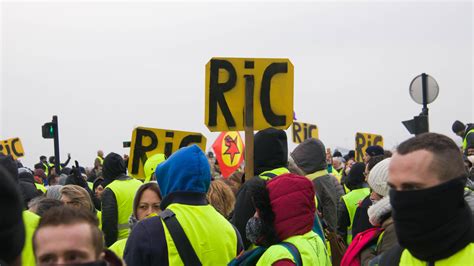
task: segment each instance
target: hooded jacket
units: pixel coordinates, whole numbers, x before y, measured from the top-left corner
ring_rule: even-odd
[[[264,264],[287,263],[293,265],[292,256],[280,245],[275,245],[284,241],[289,242],[295,245],[299,252],[304,265],[310,263],[316,265],[330,265],[323,241],[312,230],[316,208],[315,207],[315,194],[311,181],[304,177],[293,174],[283,174],[270,180],[267,184],[261,184],[260,188],[254,189],[251,194],[259,214],[260,219],[262,219],[266,234],[263,238],[263,246],[269,246],[256,265]]]
[[[467,144],[465,153],[467,154],[467,150],[470,148],[474,148],[474,133],[468,134],[469,131],[473,129],[474,129],[474,124],[469,123],[469,124],[466,125],[465,135],[463,136],[463,140],[466,139]]]
[[[365,183],[365,177],[364,173],[365,169],[365,163],[355,163],[352,167],[346,179],[346,185],[351,191],[356,190],[362,188],[368,187],[367,183]],[[349,212],[346,205],[344,201],[341,196],[338,203],[338,219],[337,230],[340,236],[345,240],[347,239],[347,229],[353,222],[350,217]],[[361,199],[360,198],[359,207],[363,201],[365,197]],[[352,218],[355,220],[355,217]],[[355,236],[355,234],[352,235]]]
[[[110,246],[116,242],[118,238],[118,210],[116,197],[114,193],[111,189],[106,187],[109,184],[116,180],[124,180],[131,179],[131,177],[125,175],[126,171],[125,164],[121,156],[115,153],[110,153],[105,158],[103,166],[103,172],[104,180],[102,184],[105,189],[102,195],[102,232],[103,230],[106,245]],[[134,198],[134,195],[130,196]]]
[[[332,231],[336,231],[337,221],[337,204],[340,197],[345,194],[343,188],[334,176],[328,174],[324,144],[319,139],[307,139],[296,147],[290,156],[294,162],[305,174],[312,182],[317,196],[320,201],[318,201],[322,211],[323,218],[327,225]]]
[[[286,169],[288,162],[288,157],[287,138],[286,133],[282,130],[271,128],[263,130],[256,133],[254,139],[254,167],[256,176],[253,177],[244,183],[239,190],[236,196],[236,202],[231,221],[235,226],[243,237],[243,243],[246,250],[251,244],[245,236],[246,234],[246,225],[249,219],[254,215],[255,211],[249,192],[257,184],[260,179],[259,175],[267,171],[271,171],[275,169],[279,169],[279,172],[286,173],[290,172]]]
[[[240,236],[230,223],[207,202],[206,195],[211,180],[210,167],[206,157],[197,145],[180,149],[166,161],[158,166],[156,170],[156,176],[163,198],[160,206],[162,210],[169,209],[174,212],[177,219],[184,231],[196,254],[203,265],[219,265],[226,264],[242,250]],[[170,234],[160,217],[152,217],[139,222],[134,228],[128,239],[124,254],[127,265],[170,265],[183,264]]]
[[[33,174],[27,169],[25,168],[20,168],[19,171],[18,178],[19,182],[20,190],[22,193],[25,209],[28,205],[29,201],[36,197],[41,195],[42,193],[36,188]]]

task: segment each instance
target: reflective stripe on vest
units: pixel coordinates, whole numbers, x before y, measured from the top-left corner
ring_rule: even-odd
[[[463,139],[463,143],[462,147],[463,151],[465,151],[467,147],[467,136],[472,133],[474,133],[474,129],[470,129],[472,130],[469,130]]]
[[[474,243],[471,243],[455,254],[447,258],[434,262],[434,265],[439,266],[463,265],[473,265],[474,253]],[[409,251],[405,249],[402,253],[399,265],[424,266],[428,265],[428,263],[420,260],[414,257]]]
[[[278,176],[287,173],[289,173],[289,170],[286,168],[282,167],[280,168],[275,169],[268,171],[262,172],[259,176],[261,179],[266,180],[266,181],[270,179],[274,176]]]
[[[236,231],[230,223],[210,205],[187,205],[174,203],[166,207],[174,212],[178,221],[183,229],[202,265],[227,265],[227,263],[237,256],[237,238]],[[171,236],[163,221],[161,221],[164,229],[168,252],[168,265],[183,265],[182,261]]]
[[[117,240],[127,238],[130,232],[128,220],[133,211],[133,200],[138,189],[142,184],[141,182],[135,179],[131,178],[126,180],[116,180],[105,187],[111,189],[114,194],[116,198],[117,203],[118,219],[117,223],[118,225],[118,233]]]
[[[353,190],[349,193],[343,196],[342,197],[347,208],[350,220],[350,224],[347,228],[347,239],[346,239],[348,246],[352,241],[352,230],[353,222],[356,210],[360,201],[366,197],[370,194],[370,189],[368,188],[359,188],[361,189],[357,189]]]
[[[283,241],[288,242],[294,245],[298,250],[300,252],[303,265],[331,265],[331,263],[324,243],[318,235],[311,231],[305,234],[293,236]],[[258,266],[269,265],[273,265],[276,261],[287,259],[291,261],[296,264],[293,256],[288,249],[281,245],[274,245],[269,247],[260,258],[257,263]]]

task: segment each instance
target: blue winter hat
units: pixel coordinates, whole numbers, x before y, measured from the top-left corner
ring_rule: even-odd
[[[211,178],[210,166],[208,160],[202,150],[197,145],[193,145],[188,147],[182,148],[173,154],[164,162],[157,167],[155,172],[160,189],[163,197],[165,197],[169,194],[175,192],[192,192],[207,193],[210,184]]]

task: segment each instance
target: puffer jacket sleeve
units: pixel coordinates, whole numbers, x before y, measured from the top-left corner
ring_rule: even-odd
[[[108,188],[106,188],[102,196],[102,230],[104,235],[106,246],[110,246],[116,242],[118,237],[118,216],[117,203],[116,198],[113,192]]]
[[[343,197],[341,197],[338,204],[338,216],[337,231],[338,233],[344,241],[345,242],[346,242],[347,236],[347,228],[350,224],[350,219],[349,214],[347,210],[347,208],[342,198]]]
[[[237,195],[236,200],[233,217],[232,216],[231,222],[237,229],[241,236],[244,247],[244,249],[248,249],[251,244],[249,240],[246,237],[246,225],[248,220],[254,215],[255,211],[250,195],[249,187],[254,183],[255,177],[245,183],[240,189]]]

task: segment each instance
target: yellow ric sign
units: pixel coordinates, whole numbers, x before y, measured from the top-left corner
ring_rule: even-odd
[[[205,123],[210,131],[244,131],[244,117],[246,84],[253,84],[253,125],[255,131],[271,127],[286,129],[291,125],[293,117],[293,99],[294,71],[292,63],[287,59],[238,58],[213,58],[206,64],[205,95]]]
[[[355,159],[358,163],[363,161],[364,154],[366,149],[370,146],[377,145],[383,147],[383,137],[380,135],[368,133],[363,133],[357,132],[355,138]]]
[[[129,173],[134,177],[140,179],[145,179],[144,166],[147,159],[153,155],[161,153],[168,157],[174,152],[181,148],[194,144],[198,145],[205,152],[206,144],[206,139],[201,133],[161,129],[141,127],[138,127],[133,130],[128,166]]]
[[[15,160],[19,158],[24,156],[24,150],[20,139],[18,138],[13,138],[9,139],[0,141],[0,152],[4,154],[5,155],[11,155]]]
[[[301,122],[293,121],[292,131],[293,135],[293,142],[297,144],[301,143],[305,140],[311,138],[319,138],[318,129],[319,128],[315,125],[310,124]]]

